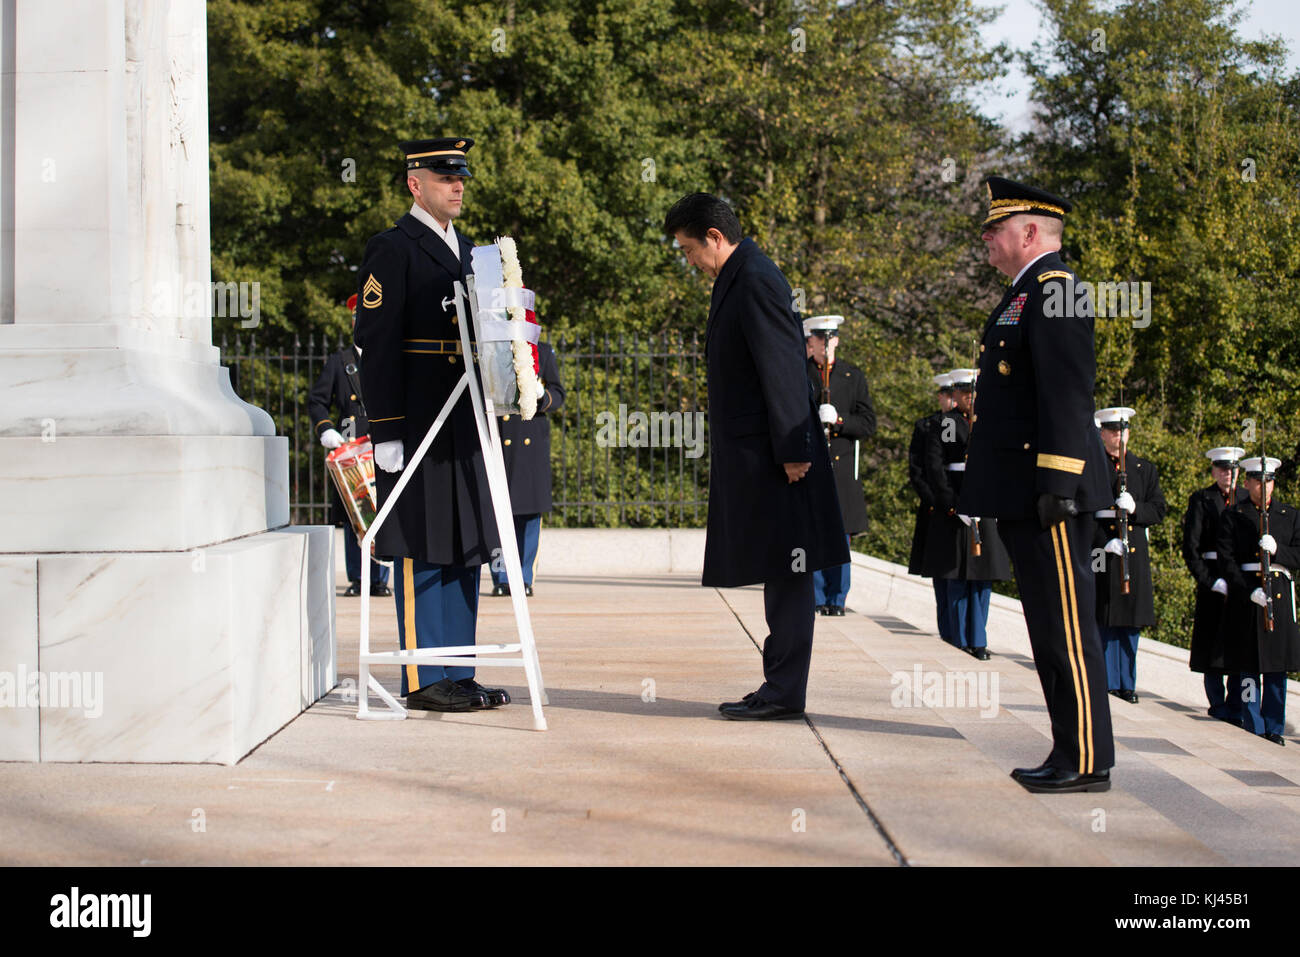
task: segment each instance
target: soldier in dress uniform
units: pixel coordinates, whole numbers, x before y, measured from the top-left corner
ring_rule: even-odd
[[[1221,569],[1228,586],[1228,601],[1220,624],[1224,647],[1224,670],[1240,674],[1240,709],[1243,728],[1284,747],[1287,672],[1300,669],[1300,630],[1297,626],[1293,578],[1300,567],[1300,515],[1294,506],[1279,503],[1273,498],[1274,474],[1281,463],[1279,459],[1254,457],[1241,461],[1248,498],[1225,509],[1220,518],[1217,550]],[[1271,577],[1264,583],[1261,569],[1264,551],[1269,555]],[[1266,609],[1271,598],[1274,628],[1268,630]],[[1261,510],[1267,514],[1267,533],[1261,534]]]
[[[1241,723],[1237,689],[1238,677],[1222,670],[1223,654],[1219,632],[1228,592],[1218,555],[1218,528],[1220,516],[1231,505],[1248,500],[1249,494],[1237,481],[1238,462],[1246,451],[1238,447],[1217,447],[1205,453],[1210,460],[1213,484],[1191,494],[1183,524],[1183,554],[1186,565],[1197,583],[1194,619],[1189,665],[1192,671],[1202,673],[1211,716],[1236,724]]]
[[[321,374],[308,395],[308,410],[321,445],[327,450],[336,449],[344,443],[366,435],[368,428],[360,383],[359,354],[355,345],[348,345],[327,358]],[[337,490],[331,481],[331,524],[342,524],[344,531],[345,568],[349,584],[344,596],[353,597],[360,595],[361,575],[361,555],[360,546]],[[389,567],[371,560],[370,592],[372,596],[384,597],[391,594],[388,584]],[[357,298],[355,294],[348,298],[347,305],[355,328]],[[330,415],[330,405],[336,405],[339,411],[338,426]]]
[[[1109,459],[1113,505],[1095,512],[1097,520],[1093,546],[1102,550],[1103,567],[1097,571],[1097,621],[1106,659],[1108,691],[1128,703],[1137,703],[1136,682],[1136,653],[1140,629],[1154,624],[1154,600],[1147,528],[1164,520],[1167,509],[1154,464],[1128,451],[1129,423],[1136,413],[1133,409],[1118,407],[1099,410],[1094,416]],[[1124,545],[1120,511],[1127,515],[1128,593],[1124,593],[1123,566]],[[1128,487],[1121,492],[1121,447],[1126,451],[1123,473]]]
[[[408,455],[413,454],[472,359],[462,355],[453,285],[470,275],[472,244],[456,232],[452,221],[461,212],[470,138],[452,137],[402,143],[412,207],[393,227],[370,238],[359,273],[360,310],[354,338],[362,350],[361,371],[374,450],[378,499],[381,509],[396,484]],[[480,569],[499,545],[472,406],[461,396],[376,538],[377,555],[394,560],[399,636],[403,649],[474,645]],[[401,693],[410,709],[457,711],[499,706],[510,701],[504,690],[484,688],[474,680],[474,668],[408,665],[402,669]]]
[[[819,400],[819,418],[828,437],[832,468],[847,544],[852,536],[867,531],[868,523],[862,482],[858,477],[859,441],[875,433],[876,419],[865,374],[857,366],[835,356],[839,341],[837,331],[844,319],[840,316],[816,316],[803,320],[802,325],[809,352],[808,374]],[[840,616],[845,615],[845,600],[850,587],[851,562],[814,572],[815,605],[821,615]]]
[[[540,382],[545,391],[538,400],[536,414],[526,422],[515,412],[500,417],[499,428],[526,594],[532,597],[535,566],[540,538],[541,516],[552,508],[552,477],[550,455],[550,425],[548,415],[563,406],[565,391],[560,379],[555,353],[548,343],[538,343]],[[490,564],[494,596],[510,595],[504,560],[497,560]]]
[[[925,480],[933,493],[934,507],[929,519],[921,573],[944,583],[943,595],[952,643],[979,660],[989,660],[986,631],[992,581],[1011,578],[1010,559],[998,533],[996,519],[970,516],[956,511],[964,477],[977,370],[959,368],[948,373],[955,407],[940,417],[927,432],[923,456]],[[975,534],[979,533],[979,556],[973,555]]]
[[[908,566],[908,574],[921,575],[930,518],[935,506],[934,492],[925,476],[925,450],[928,432],[953,407],[952,388],[949,373],[943,373],[933,376],[939,410],[915,422],[909,446],[908,459],[909,481],[921,500],[917,509]],[[934,578],[932,582],[936,599],[936,616],[939,635],[946,642],[952,643],[946,596],[946,579]]]
[[[1105,453],[1092,419],[1095,378],[1094,323],[1088,285],[1075,290],[1074,277],[1059,255],[1064,216],[1072,205],[1049,192],[998,177],[989,177],[990,208],[981,233],[992,265],[1013,280],[985,326],[979,357],[979,388],[972,417],[966,470],[957,508],[962,514],[995,518],[1012,560],[1034,656],[1051,720],[1053,748],[1040,767],[1015,769],[1011,776],[1031,792],[1107,790],[1114,753],[1103,657],[1095,619],[1095,584],[1090,555],[1095,510],[1111,503]]]

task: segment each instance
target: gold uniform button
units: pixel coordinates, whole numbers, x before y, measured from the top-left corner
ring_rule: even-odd
[[[839,461],[840,460],[840,456],[838,455],[835,456],[835,461]]]
[[[525,438],[524,443],[526,446],[531,444],[531,439],[529,438]]]
[[[451,321],[453,325],[457,324],[457,318],[452,316]]]
[[[351,394],[350,399],[351,401],[355,401],[358,397],[354,394]]]
[[[457,360],[455,356],[448,356],[448,360],[450,364],[455,364]]]
[[[1005,376],[1009,375],[1011,370],[1009,363],[1004,360],[1000,360],[998,364],[998,369],[999,373]]]
[[[977,415],[973,414],[971,418],[971,424],[973,425],[977,420]]]
[[[509,415],[506,415],[502,417],[502,421],[509,421],[510,417]]]
[[[1030,448],[1030,443],[1026,442],[1023,446],[1024,450],[1029,450]]]
[[[511,439],[505,439],[503,445],[507,446],[511,445]]]
[[[984,344],[980,344],[980,352],[984,352],[986,348]]]

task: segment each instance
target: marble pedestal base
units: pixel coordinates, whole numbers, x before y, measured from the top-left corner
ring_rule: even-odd
[[[291,526],[185,552],[161,552],[0,555],[0,604],[6,620],[0,632],[0,760],[94,762],[186,762],[235,763],[336,684],[332,529],[324,526]]]

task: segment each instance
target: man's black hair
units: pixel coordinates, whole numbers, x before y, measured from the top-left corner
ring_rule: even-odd
[[[703,241],[709,228],[717,229],[730,244],[737,244],[743,239],[743,233],[739,221],[731,207],[724,201],[710,194],[699,192],[684,196],[674,204],[665,217],[664,232],[669,238],[680,232],[698,241]]]

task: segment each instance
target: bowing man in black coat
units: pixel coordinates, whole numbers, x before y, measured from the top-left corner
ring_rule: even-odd
[[[1250,497],[1245,489],[1235,481],[1239,461],[1246,451],[1238,447],[1217,447],[1205,453],[1211,461],[1213,484],[1191,493],[1184,518],[1182,551],[1184,560],[1196,583],[1196,596],[1189,662],[1190,670],[1204,674],[1204,686],[1211,716],[1236,724],[1240,721],[1238,697],[1236,693],[1237,677],[1223,670],[1223,652],[1219,631],[1228,591],[1218,554],[1218,523],[1225,509]]]
[[[1014,769],[1013,778],[1031,792],[1107,790],[1114,754],[1104,662],[1095,619],[1095,581],[1091,563],[1094,511],[1110,504],[1105,453],[1093,420],[1095,376],[1094,321],[1088,285],[1078,288],[1060,256],[1063,218],[1072,204],[1045,191],[998,177],[989,177],[990,207],[981,235],[992,265],[1013,281],[985,324],[979,355],[979,383],[958,510],[965,515],[995,518],[1012,560],[1035,661],[1051,719],[1053,749],[1040,767]]]
[[[710,452],[709,508],[702,585],[728,588],[763,582],[766,619],[770,632],[763,645],[764,684],[740,701],[722,704],[720,711],[730,719],[757,721],[803,715],[815,616],[812,571],[846,563],[848,551],[828,453],[806,369],[804,340],[792,307],[791,290],[780,270],[743,234],[735,214],[725,202],[705,193],[684,196],[666,214],[664,233],[675,238],[688,262],[715,279],[706,334]]]
[[[1106,660],[1109,693],[1130,703],[1137,703],[1136,682],[1136,653],[1140,629],[1154,624],[1154,593],[1147,528],[1164,520],[1167,509],[1155,464],[1134,454],[1128,449],[1129,423],[1136,411],[1120,407],[1099,410],[1094,417],[1107,451],[1114,504],[1095,512],[1094,549],[1100,549],[1104,563],[1096,573],[1097,621]],[[1120,522],[1120,511],[1127,513],[1129,584],[1128,594],[1123,593],[1123,533]],[[1128,487],[1121,492],[1121,448],[1125,453],[1123,473]]]
[[[516,413],[501,416],[499,428],[526,594],[533,595],[534,571],[540,538],[541,516],[552,509],[552,482],[549,414],[558,411],[564,403],[565,390],[561,382],[555,353],[548,343],[538,343],[540,373],[539,377],[545,391],[538,401],[535,416],[526,422]],[[490,566],[494,596],[510,595],[504,560],[494,560]]]
[[[807,370],[819,403],[819,417],[829,442],[829,451],[846,539],[866,531],[869,525],[862,482],[858,475],[859,441],[876,433],[876,418],[865,373],[852,363],[836,357],[839,339],[836,331],[843,321],[841,316],[814,316],[801,321],[808,351]],[[851,561],[843,565],[814,572],[815,606],[822,615],[844,616],[846,598],[851,586]]]
[[[414,199],[410,212],[368,242],[359,274],[360,306],[354,340],[363,349],[361,369],[375,459],[378,502],[381,510],[395,486],[408,456],[414,453],[471,360],[462,355],[453,285],[470,274],[472,244],[455,232],[452,221],[461,211],[470,139],[455,137],[404,143],[408,187]],[[470,402],[462,394],[376,538],[377,554],[395,561],[394,590],[398,608],[399,637],[404,649],[474,645],[475,639],[479,572],[500,545],[492,514],[481,449]],[[473,667],[404,666],[401,691],[411,709],[458,711],[498,706],[510,700],[502,689],[486,689],[475,682]]]
[[[360,355],[355,345],[349,345],[328,357],[321,374],[308,395],[308,411],[319,440],[326,450],[336,449],[346,441],[352,441],[368,434],[359,369]],[[360,545],[336,488],[330,481],[331,523],[343,525],[345,566],[349,584],[344,596],[353,597],[360,594],[361,570]],[[389,567],[371,560],[371,594],[382,597],[391,594],[388,585]],[[347,303],[355,327],[355,306],[357,297],[354,293]],[[337,424],[331,415],[331,406],[338,407],[339,417]]]

